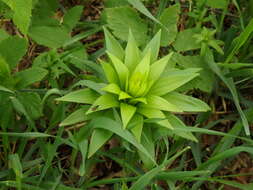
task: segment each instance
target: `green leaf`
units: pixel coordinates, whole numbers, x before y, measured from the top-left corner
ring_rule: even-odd
[[[6,61],[9,65],[11,69],[12,69],[17,66],[17,65],[20,60],[25,54],[27,50],[28,44],[26,40],[17,36],[12,36],[0,42],[0,54]]]
[[[166,67],[168,62],[171,58],[173,54],[174,53],[172,53],[168,54],[168,55],[153,63],[150,68],[149,81],[155,82],[159,79],[161,75],[164,71]]]
[[[142,132],[141,143],[149,152],[154,158],[156,154],[155,149],[155,142],[153,138],[153,134],[154,132],[152,128],[148,128],[144,127]],[[153,162],[142,153],[140,152],[138,152],[141,159],[143,163],[145,170],[149,170],[154,168],[155,166]]]
[[[64,45],[70,38],[70,36],[67,31],[64,27],[56,26],[34,26],[30,28],[29,33],[30,37],[36,42],[41,45],[43,45],[52,48],[58,48]]]
[[[157,81],[152,87],[149,92],[149,94],[160,96],[164,95],[178,88],[191,80],[199,75],[197,72],[200,70],[198,69],[187,69],[183,70],[172,70],[166,73],[166,76],[162,77],[159,79]]]
[[[114,83],[118,85],[120,85],[118,76],[115,70],[111,65],[112,64],[107,63],[103,61],[101,61],[101,64],[107,79],[109,83]]]
[[[0,85],[0,91],[7,92],[13,94],[15,93],[15,92],[5,87]]]
[[[190,89],[199,89],[202,91],[206,92],[211,93],[215,83],[215,79],[216,79],[214,74],[207,64],[205,62],[201,56],[184,56],[180,54],[174,54],[173,59],[177,64],[186,69],[191,69],[196,68],[201,69],[199,72],[199,76],[195,78],[188,83],[183,86],[182,87],[182,91],[186,91]]]
[[[64,24],[67,28],[70,33],[71,31],[74,27],[75,27],[79,20],[81,16],[83,10],[83,6],[75,6],[73,7],[66,12],[63,19],[63,26]]]
[[[98,94],[92,90],[88,89],[82,89],[80,90],[76,90],[78,91],[71,92],[68,94],[62,97],[55,99],[58,101],[74,102],[79,103],[91,104],[98,98]]]
[[[172,92],[162,97],[165,99],[170,103],[174,105],[180,109],[187,112],[203,112],[210,111],[210,107],[204,102],[196,98],[178,93],[174,92]]]
[[[0,29],[0,42],[6,39],[10,36],[4,29]]]
[[[146,55],[148,51],[152,50],[151,51],[151,64],[155,62],[157,60],[160,48],[161,35],[161,31],[158,31],[156,35],[152,38],[152,41],[151,39],[149,43],[148,43],[143,51],[142,56]]]
[[[143,120],[143,116],[139,114],[135,114],[131,120],[129,124],[129,127],[131,131],[134,135],[139,143],[140,141],[141,143],[141,138],[143,126],[144,121]]]
[[[121,93],[121,89],[120,88],[117,84],[111,83],[109,84],[105,87],[102,89],[104,91],[119,95]]]
[[[87,113],[88,107],[83,107],[79,109],[70,114],[69,116],[60,123],[60,126],[65,126],[72,125],[77,123],[82,122],[86,120],[87,120],[86,111]]]
[[[140,0],[127,0],[131,5],[146,16],[152,20],[158,23],[159,24],[161,24],[160,21],[155,18],[148,10]]]
[[[186,127],[184,123],[178,118],[172,114],[168,114],[167,117],[168,120],[176,131],[177,128],[184,128]],[[176,135],[195,142],[198,142],[197,138],[190,132],[178,131],[174,132],[174,130],[172,130],[172,133]]]
[[[130,143],[143,153],[151,160],[155,163],[155,161],[154,159],[143,146],[139,143],[137,141],[133,135],[127,130],[124,130],[121,125],[120,123],[115,122],[115,121],[108,118],[102,117],[95,119],[91,122],[91,125],[95,127],[97,129],[104,129],[118,135],[119,136],[125,140]]]
[[[177,36],[176,40],[174,44],[175,49],[178,51],[186,51],[193,50],[201,48],[201,44],[197,42],[197,40],[198,39],[194,38],[194,35],[199,33],[200,31],[200,30],[195,28],[191,28],[180,32]]]
[[[106,50],[110,53],[114,55],[120,59],[121,60],[123,60],[124,56],[124,51],[122,47],[119,43],[105,27],[104,28],[105,40],[106,46]]]
[[[133,35],[134,35],[137,42],[141,45],[145,43],[147,39],[147,24],[141,19],[136,11],[130,7],[124,7],[106,8],[106,13],[107,17],[108,27],[113,30],[113,34],[119,38],[123,40],[127,41],[128,37],[128,32],[130,28],[133,33]]]
[[[16,0],[12,2],[13,6],[13,8],[12,6],[14,12],[13,19],[14,24],[18,27],[21,32],[26,35],[27,34],[31,19],[32,9],[33,5],[33,1],[31,0],[25,0],[27,1],[21,0]]]
[[[129,31],[128,42],[125,51],[125,64],[128,68],[130,72],[133,72],[134,69],[139,62],[140,60],[140,51],[133,35],[132,31],[130,29]]]
[[[119,105],[119,103],[117,99],[114,95],[110,94],[105,94],[103,95],[96,99],[96,100],[91,107],[87,112],[86,114],[93,113],[91,112],[99,111],[111,108],[118,107]]]
[[[135,104],[139,102],[142,103],[147,104],[147,99],[143,97],[138,97],[140,98],[132,98],[130,101],[130,103]]]
[[[35,68],[31,68],[15,73],[14,77],[18,80],[18,83],[15,85],[20,89],[26,87],[36,82],[38,82],[42,80],[48,73],[48,71],[44,69],[37,67],[33,67]]]
[[[141,104],[140,107],[145,108],[150,108],[164,111],[175,112],[182,112],[182,111],[179,106],[172,104],[174,103],[171,103],[165,99],[159,96],[151,95],[150,95],[146,97],[147,99],[147,104]]]
[[[139,97],[144,95],[147,90],[148,84],[148,78],[150,70],[150,65],[151,51],[148,51],[141,61],[136,67],[129,81],[129,85],[128,89],[129,93],[135,97]]]
[[[95,129],[92,134],[89,146],[88,157],[89,158],[96,153],[98,149],[102,147],[111,137],[113,134],[112,132],[107,130],[98,128],[99,129]],[[93,124],[96,125],[96,123]]]
[[[40,96],[36,93],[30,92],[26,92],[24,93],[19,93],[17,97],[24,106],[29,116],[33,119],[37,119],[43,115],[42,110],[42,104]]]
[[[118,75],[120,82],[121,89],[126,89],[128,84],[127,83],[129,75],[129,71],[125,64],[122,61],[112,54],[111,55],[108,51],[108,56],[109,56]]]
[[[163,10],[162,14],[159,19],[160,21],[165,27],[162,27],[161,40],[161,46],[167,46],[171,44],[176,38],[178,32],[177,29],[177,24],[179,17],[180,10],[180,6],[179,4],[175,4],[175,5],[169,7]]]
[[[121,103],[120,106],[120,111],[123,124],[123,126],[124,130],[127,126],[129,122],[134,115],[136,111],[136,107],[133,106],[125,103]]]
[[[24,115],[27,120],[29,125],[35,130],[38,130],[35,127],[35,125],[29,114],[27,112],[24,106],[20,100],[15,97],[11,97],[10,100],[11,98],[11,102],[13,107],[21,116]]]
[[[107,84],[102,83],[98,83],[91,80],[81,80],[79,81],[74,85],[71,87],[72,89],[78,86],[84,86],[89,88],[90,89],[95,91],[100,94],[104,94],[103,90],[102,90],[105,86]]]
[[[148,108],[141,108],[141,107],[137,109],[137,112],[141,114],[150,119],[163,119],[160,121],[155,122],[160,125],[169,129],[173,129],[173,127],[168,121],[166,118],[165,114],[161,111],[156,109]]]
[[[82,160],[79,170],[79,174],[80,176],[84,176],[86,173],[86,158],[88,150],[88,140],[85,139],[81,140],[79,143],[78,141],[78,146],[82,156]]]
[[[125,92],[123,91],[122,90],[119,94],[119,100],[122,100],[131,98],[131,96]]]
[[[0,56],[0,78],[1,80],[9,78],[11,73],[9,66],[3,58],[3,57]],[[2,80],[1,82],[3,82]]]

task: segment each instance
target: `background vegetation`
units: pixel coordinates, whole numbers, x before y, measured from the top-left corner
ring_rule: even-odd
[[[195,190],[199,189],[208,190],[218,189],[223,190],[235,189],[252,190],[253,186],[252,138],[251,140],[253,111],[253,66],[252,62],[253,0],[60,0],[0,0],[0,179],[0,190],[15,189],[51,190],[112,189],[136,190],[145,189]],[[176,90],[176,91],[202,100],[210,106],[211,111],[174,113],[179,119],[174,124],[179,132],[173,135],[166,129],[153,126],[155,122],[160,122],[159,118],[145,119],[144,137],[138,142],[127,129],[123,131],[120,120],[101,120],[89,121],[85,114],[87,107],[82,100],[78,101],[76,96],[74,103],[59,101],[61,96],[87,87],[101,93],[101,86],[99,82],[104,76],[99,60],[106,60],[106,51],[103,27],[110,31],[124,48],[127,43],[130,29],[140,49],[144,48],[157,32],[161,30],[161,36],[159,57],[163,57],[174,51],[168,66],[174,68],[173,73],[185,70],[199,70],[199,75]],[[112,138],[105,143],[103,135],[95,141],[90,138],[92,132],[97,128],[103,129],[104,134],[113,133]],[[92,145],[95,150],[93,156],[88,155]],[[175,82],[181,81],[180,76]],[[149,161],[151,157],[155,164]]]

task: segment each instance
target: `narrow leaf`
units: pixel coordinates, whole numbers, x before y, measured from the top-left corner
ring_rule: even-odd
[[[102,147],[111,137],[113,134],[112,132],[107,130],[101,129],[95,129],[92,134],[90,142],[88,154],[88,158],[89,158],[96,153],[98,149]],[[94,125],[96,125],[95,122]]]
[[[121,119],[122,117],[123,126],[124,130],[126,128],[129,122],[135,113],[136,111],[136,107],[133,106],[128,104],[122,103],[120,105]]]
[[[106,28],[104,27],[105,40],[106,46],[107,51],[109,52],[120,59],[121,60],[123,60],[124,56],[124,51],[120,44],[118,42]]]
[[[182,110],[188,112],[205,112],[210,110],[210,107],[204,102],[196,98],[178,93],[174,92],[172,92],[164,96],[164,100],[165,99],[170,103]]]
[[[125,64],[122,61],[112,54],[108,52],[108,56],[109,56],[118,75],[120,81],[121,89],[125,89],[126,87],[129,75],[129,71]]]
[[[81,103],[92,104],[98,97],[97,93],[92,90],[88,89],[81,89],[83,90],[78,90],[70,93],[62,97],[56,99],[57,101],[61,101],[72,102]]]
[[[155,122],[158,124],[164,127],[171,129],[173,129],[173,126],[168,122],[169,121],[165,119],[166,117],[162,111],[156,109],[148,108],[138,108],[137,111],[139,113],[150,119],[164,119],[160,121]]]

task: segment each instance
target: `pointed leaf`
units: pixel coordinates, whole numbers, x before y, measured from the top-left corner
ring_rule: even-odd
[[[133,135],[127,130],[124,130],[121,125],[121,124],[111,119],[103,117],[101,117],[92,121],[91,124],[93,126],[96,128],[100,129],[104,129],[112,132],[123,138],[125,140],[130,143],[143,153],[151,160],[155,163],[156,163],[154,159],[144,147],[139,143],[137,141]]]
[[[124,130],[126,128],[129,122],[135,113],[136,111],[136,107],[134,107],[134,106],[123,103],[121,103],[120,105],[121,119],[122,117],[123,126]]]
[[[83,6],[75,6],[73,7],[66,12],[63,19],[63,23],[61,24],[65,25],[69,32],[71,32],[71,30],[75,27],[79,20],[81,16],[83,10]]]
[[[120,44],[118,42],[106,28],[104,27],[105,40],[106,44],[106,50],[112,54],[117,57],[121,60],[123,60],[124,56],[124,51]]]
[[[115,107],[118,107],[119,105],[119,103],[116,97],[117,96],[115,96],[111,94],[105,94],[103,95],[98,98],[97,99],[91,107],[87,112],[86,114],[89,114],[96,111],[99,111]]]
[[[13,10],[14,12],[13,17],[13,21],[18,28],[22,33],[26,35],[27,34],[31,19],[32,9],[33,5],[33,1],[31,0],[25,0],[27,1],[20,0],[16,0],[12,2],[13,6]]]
[[[131,96],[125,92],[123,91],[122,90],[119,94],[119,100],[121,100],[131,98]]]
[[[116,85],[120,85],[119,80],[119,79],[115,70],[110,64],[103,61],[101,61],[101,64],[103,68],[105,74],[108,81],[108,82],[118,84]]]
[[[170,45],[174,41],[176,37],[178,32],[178,28],[177,27],[180,11],[180,4],[178,3],[176,4],[171,6],[163,10],[163,11],[159,19],[160,21],[165,27],[161,27],[162,30],[161,35],[161,46],[166,46]]]
[[[128,68],[130,72],[133,72],[134,69],[139,62],[140,60],[140,52],[138,48],[137,44],[135,40],[131,30],[129,30],[129,34],[127,46],[125,50],[125,63]]]
[[[119,86],[113,83],[112,83],[108,85],[102,89],[104,91],[119,95],[121,91]]]
[[[44,69],[37,67],[33,67],[28,69],[15,73],[15,77],[18,82],[16,85],[19,89],[26,87],[36,82],[38,82],[42,80],[48,73],[49,72],[45,69]]]
[[[10,37],[9,37],[0,42],[0,53],[2,56],[6,61],[10,67],[11,70],[15,68],[21,59],[25,54],[27,50],[28,44],[26,40],[17,36],[12,36]],[[14,55],[15,53],[15,57]]]
[[[164,96],[164,100],[165,99],[172,104],[176,106],[180,109],[187,112],[205,112],[210,110],[210,107],[204,102],[200,100],[189,96],[174,92],[172,92]]]
[[[98,149],[102,147],[111,137],[113,134],[112,132],[107,130],[101,129],[95,129],[92,134],[89,146],[88,157],[89,158],[96,153]]]
[[[87,118],[86,114],[85,114],[88,109],[88,107],[83,107],[79,109],[70,114],[69,116],[60,123],[60,126],[65,126],[72,125],[77,123],[82,122],[86,120],[87,120]]]
[[[103,87],[107,86],[106,85],[105,83],[98,83],[91,80],[80,80],[80,81],[73,85],[71,88],[72,89],[78,86],[84,86],[89,88],[90,89],[95,91],[100,94],[104,94],[103,90],[102,92]]]
[[[11,73],[9,66],[6,62],[4,58],[1,56],[0,57],[0,78],[1,80],[6,79],[10,77]],[[3,82],[2,80],[1,82]]]
[[[125,89],[127,84],[129,73],[128,69],[124,63],[122,61],[112,54],[108,52],[108,56],[109,56],[118,75],[120,82],[121,89]]]
[[[92,90],[88,89],[80,89],[82,90],[78,90],[70,93],[62,97],[55,99],[58,101],[74,102],[79,103],[91,104],[98,98],[98,94]]]
[[[173,129],[172,125],[170,124],[166,118],[166,117],[162,111],[156,109],[148,108],[138,108],[137,111],[139,113],[150,119],[164,119],[156,122],[156,123],[167,128],[172,129]]]
[[[171,123],[175,130],[178,128],[182,128],[183,126],[183,128],[187,127],[181,120],[174,115],[172,114],[168,114],[167,117],[168,121]],[[198,142],[197,138],[190,132],[178,131],[174,133],[174,134],[184,138],[187,139],[191,140],[195,142]],[[172,133],[174,132],[173,130]]]
[[[151,81],[151,80],[155,82],[161,75],[165,69],[170,58],[172,57],[173,53],[171,53],[161,59],[152,64],[150,70],[149,81]]]
[[[140,0],[127,0],[130,4],[138,10],[149,18],[156,22],[156,23],[161,24],[160,21],[155,18],[144,5]]]
[[[161,96],[174,90],[188,82],[194,78],[198,76],[197,70],[198,71],[200,70],[196,69],[184,69],[186,70],[182,70],[169,72],[166,73],[166,77],[161,77],[151,88],[149,92],[151,94]]]
[[[181,109],[177,106],[169,102],[165,99],[161,97],[153,95],[149,95],[148,97],[147,95],[147,104],[141,104],[140,107],[145,108],[150,108],[164,111],[177,112],[182,112],[182,109]]]
[[[130,103],[133,104],[140,102],[146,104],[147,104],[147,99],[143,97],[138,97],[140,98],[134,98],[130,100]]]
[[[136,138],[139,143],[141,140],[142,130],[144,121],[143,120],[143,116],[139,114],[135,114],[132,119],[130,123],[129,122],[129,127],[132,123],[133,125],[133,127],[131,129],[132,132]]]
[[[142,96],[146,90],[148,85],[148,77],[150,70],[150,59],[151,53],[152,52],[148,51],[141,61],[137,66],[134,71],[129,81],[129,86],[128,90],[130,94],[136,97]]]
[[[141,55],[146,55],[146,54],[151,48],[151,63],[155,62],[157,60],[159,52],[160,46],[161,35],[161,31],[158,31],[156,35],[153,38],[148,44],[143,51],[143,54]]]
[[[5,87],[0,85],[0,91],[7,92],[13,94],[15,93],[15,92]]]

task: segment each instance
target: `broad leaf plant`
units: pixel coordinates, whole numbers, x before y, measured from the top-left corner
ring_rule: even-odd
[[[176,117],[174,113],[179,114],[185,112],[205,112],[210,109],[208,105],[200,100],[177,92],[177,89],[199,75],[199,69],[194,68],[181,70],[175,68],[172,60],[173,52],[159,59],[159,53],[161,34],[160,30],[141,52],[131,31],[129,31],[128,43],[124,49],[108,30],[104,29],[106,44],[106,50],[109,60],[99,60],[106,80],[101,82],[93,81],[82,81],[86,84],[86,88],[69,93],[62,97],[57,99],[59,101],[66,101],[86,104],[91,105],[86,109],[80,109],[70,115],[61,125],[68,125],[80,121],[79,116],[84,115],[88,116],[83,118],[94,120],[101,116],[113,118],[117,121],[121,123],[122,129],[130,131],[137,141],[141,142],[144,127],[146,127],[146,120],[151,121],[159,127],[165,128],[175,135],[192,140],[197,141],[195,137],[189,132],[175,129],[185,126],[183,122]],[[89,156],[93,155],[112,135],[110,132],[107,136],[102,129],[94,129],[90,144]],[[108,115],[108,110],[114,114]],[[115,115],[120,115],[119,120]],[[98,112],[102,114],[93,114]]]

